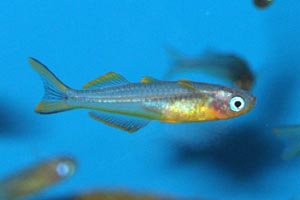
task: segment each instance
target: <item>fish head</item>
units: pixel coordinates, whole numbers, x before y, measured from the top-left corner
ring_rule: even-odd
[[[52,160],[48,161],[48,165],[47,163],[48,169],[48,174],[52,174],[51,176],[54,178],[59,180],[60,179],[66,178],[72,176],[76,170],[76,162],[73,158],[66,156],[60,156],[62,157],[55,158]]]
[[[215,113],[215,118],[218,119],[226,119],[235,117],[239,116],[248,112],[253,108],[256,103],[256,97],[246,91],[238,89],[227,88],[223,88],[216,91],[216,92],[213,99],[211,103],[211,107],[212,107]]]

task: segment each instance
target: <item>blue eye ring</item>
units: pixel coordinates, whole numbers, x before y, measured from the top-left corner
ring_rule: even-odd
[[[243,98],[238,96],[231,98],[230,103],[230,109],[235,112],[239,112],[240,111],[244,108],[245,104],[245,102]]]

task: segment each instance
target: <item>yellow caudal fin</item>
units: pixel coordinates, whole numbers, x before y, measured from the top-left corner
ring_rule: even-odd
[[[39,74],[44,84],[45,93],[42,101],[36,106],[35,111],[42,114],[47,114],[65,111],[66,110],[72,109],[72,107],[68,105],[66,101],[68,97],[66,92],[71,89],[70,88],[63,84],[48,68],[37,60],[33,58],[29,58],[29,62],[34,70]]]

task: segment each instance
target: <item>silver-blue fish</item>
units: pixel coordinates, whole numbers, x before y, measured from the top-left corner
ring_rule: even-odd
[[[122,76],[113,72],[108,73],[84,85],[83,90],[78,90],[72,89],[64,84],[45,66],[35,59],[31,58],[28,60],[32,66],[39,74],[44,82],[45,92],[44,98],[37,106],[35,111],[39,113],[46,114],[54,113],[74,109],[81,108],[95,110],[88,114],[94,119],[111,126],[116,127],[129,132],[134,132],[147,125],[152,120],[158,120],[171,123],[207,121],[211,120],[226,119],[241,115],[249,111],[255,104],[255,97],[246,91],[210,84],[201,83],[184,80],[178,81],[160,81],[150,77],[144,77],[140,83],[131,83]]]

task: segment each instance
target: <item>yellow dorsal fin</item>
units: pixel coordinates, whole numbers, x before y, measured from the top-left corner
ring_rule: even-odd
[[[107,87],[120,85],[127,84],[129,83],[127,79],[126,79],[122,76],[121,75],[114,72],[110,72],[93,80],[89,82],[82,87],[85,89],[90,89],[103,88]]]
[[[154,78],[149,76],[144,76],[141,80],[140,82],[144,84],[152,83],[156,82],[160,82],[160,80]]]
[[[185,79],[180,80],[178,81],[178,85],[180,85],[182,87],[195,91],[198,89],[196,88],[192,85],[189,83],[192,81]]]

